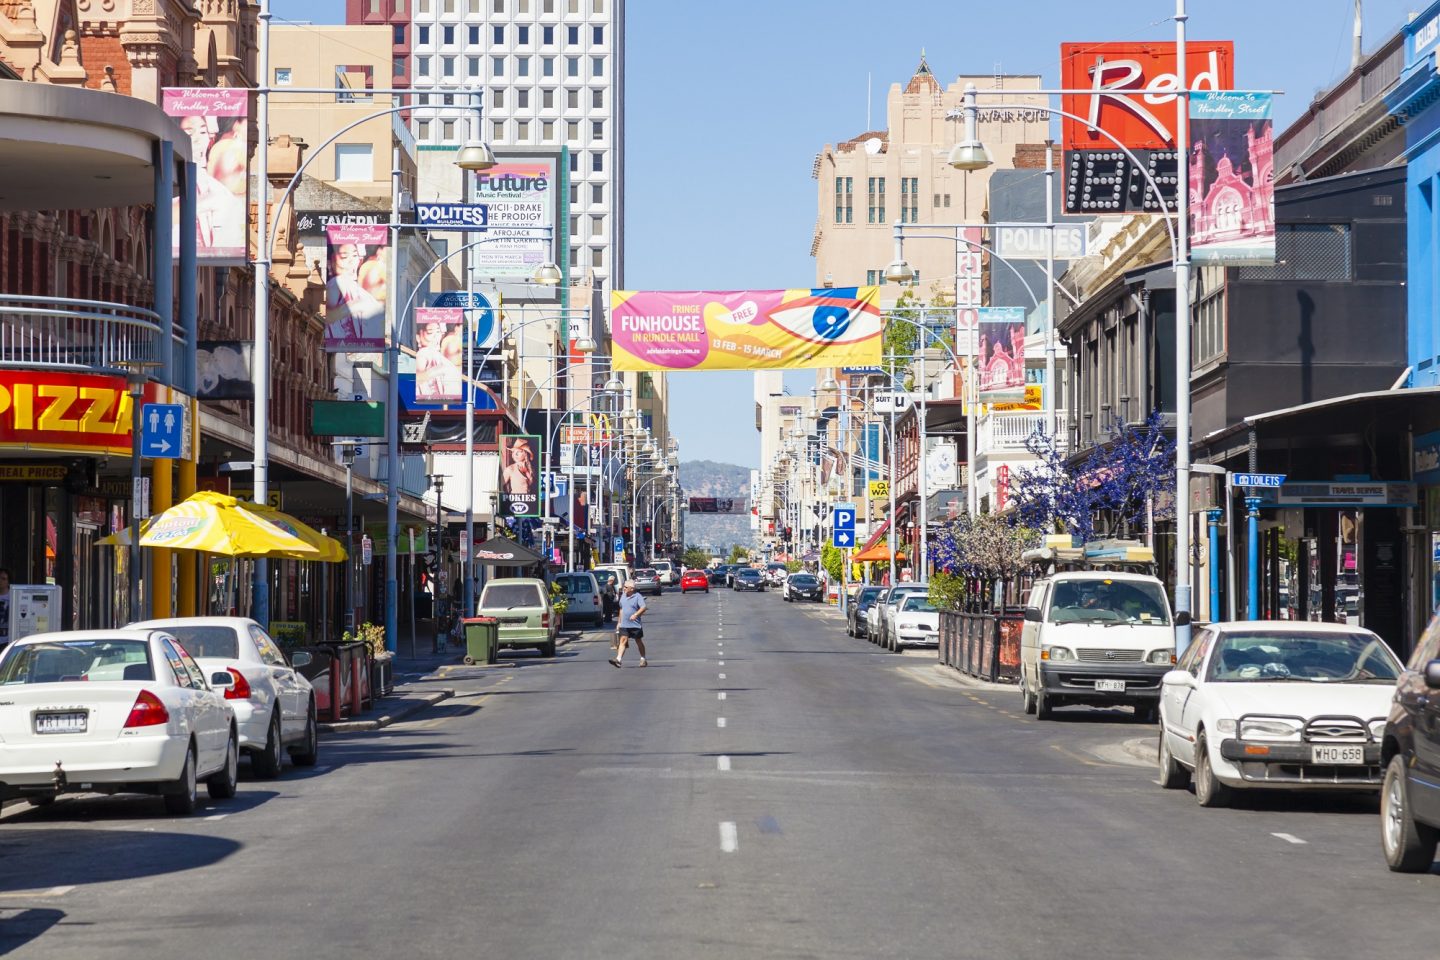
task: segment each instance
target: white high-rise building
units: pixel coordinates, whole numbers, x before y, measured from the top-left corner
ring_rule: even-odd
[[[481,131],[470,131],[473,119],[457,111],[417,108],[410,117],[411,130],[422,150],[428,145],[459,145],[473,135],[504,152],[566,148],[569,168],[568,254],[572,277],[590,276],[598,290],[623,287],[624,213],[624,0],[414,0],[411,34],[412,87],[416,89],[464,86],[479,93],[482,108]],[[452,102],[456,94],[432,94],[430,103]]]

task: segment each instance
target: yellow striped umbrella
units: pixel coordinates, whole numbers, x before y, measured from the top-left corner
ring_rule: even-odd
[[[153,517],[140,537],[140,546],[199,551],[234,557],[270,557],[308,560],[319,559],[320,551],[300,537],[265,519],[231,496],[209,491],[201,491]]]
[[[317,551],[316,555],[303,557],[302,559],[325,562],[343,562],[347,556],[344,546],[337,540],[324,534],[294,517],[265,504],[242,502],[239,506],[246,511],[257,515],[273,525],[305,542]]]

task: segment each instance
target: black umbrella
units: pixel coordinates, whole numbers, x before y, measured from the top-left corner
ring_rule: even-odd
[[[481,564],[499,566],[528,566],[541,563],[541,557],[536,553],[505,537],[495,536],[475,547],[475,561]]]

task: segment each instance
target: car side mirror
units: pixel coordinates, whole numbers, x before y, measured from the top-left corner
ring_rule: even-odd
[[[1423,671],[1425,681],[1428,687],[1433,688],[1440,688],[1440,659],[1430,660],[1425,666]]]
[[[1042,616],[1039,607],[1028,606],[1024,608],[1024,620],[1030,622],[1042,622]]]
[[[1192,617],[1190,611],[1180,611],[1175,614],[1174,619],[1175,626],[1180,627],[1190,626],[1192,622]]]
[[[313,656],[308,652],[300,651],[293,654],[291,658],[291,666],[296,669],[310,665],[313,661]]]
[[[1191,685],[1193,679],[1189,672],[1185,670],[1175,669],[1164,674],[1162,678],[1162,684],[1175,685]]]
[[[234,684],[234,676],[228,671],[216,671],[210,675],[210,683],[211,687],[219,689],[232,687]]]

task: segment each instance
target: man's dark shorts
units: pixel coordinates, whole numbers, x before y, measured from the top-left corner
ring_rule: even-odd
[[[639,640],[643,639],[643,628],[635,627],[623,627],[618,629],[618,633],[632,640]]]

